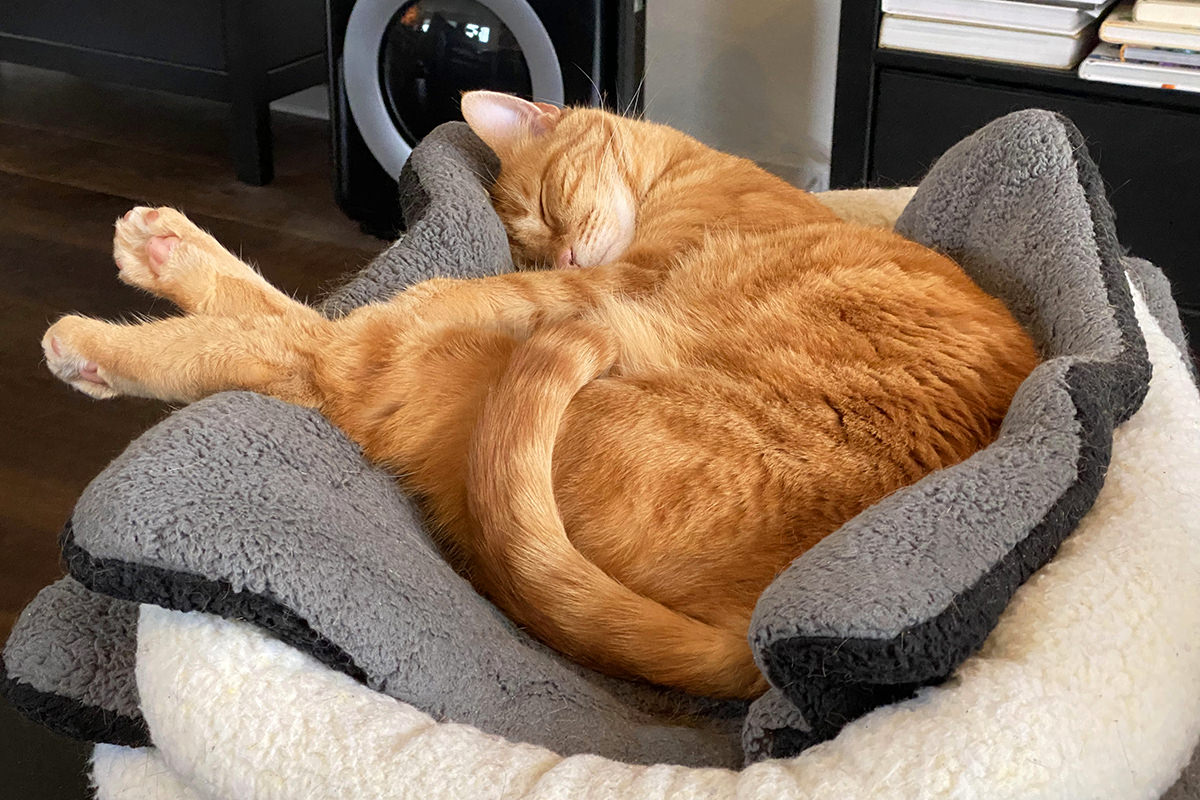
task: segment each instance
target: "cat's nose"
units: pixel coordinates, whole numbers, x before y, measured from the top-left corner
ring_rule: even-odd
[[[572,247],[566,247],[559,251],[555,261],[555,268],[562,269],[578,268],[579,264],[576,261],[574,250]]]

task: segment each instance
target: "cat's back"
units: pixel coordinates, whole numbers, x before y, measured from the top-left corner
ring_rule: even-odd
[[[666,257],[686,251],[714,235],[724,236],[730,242],[776,232],[798,225],[838,222],[837,216],[811,193],[796,187],[745,158],[711,149],[677,131],[661,126],[653,126],[656,135],[643,140],[644,144],[657,154],[644,160],[645,165],[656,165],[651,170],[653,177],[646,179],[648,189],[640,193],[637,230],[633,249],[647,248]]]
[[[1002,302],[985,293],[948,257],[888,230],[832,220],[816,220],[764,229],[711,231],[695,249],[681,256],[677,267],[665,278],[661,290],[665,303],[693,309],[704,308],[716,318],[741,328],[747,313],[768,315],[826,327],[831,332],[876,328],[881,337],[904,327],[906,319],[947,320],[958,317],[975,317],[998,326],[1001,336],[1017,335],[1027,339]],[[770,330],[760,330],[759,336],[773,336]]]
[[[836,427],[863,416],[868,429],[906,447],[922,435],[939,431],[938,465],[961,459],[993,438],[1015,390],[1037,361],[1032,342],[1001,301],[986,294],[949,258],[889,231],[836,222],[791,225],[764,232],[713,231],[666,277],[659,292],[635,313],[651,320],[655,352],[642,356],[650,374],[701,402],[723,397],[731,413],[760,418],[792,413],[807,426],[821,419]],[[656,365],[655,353],[670,353]]]

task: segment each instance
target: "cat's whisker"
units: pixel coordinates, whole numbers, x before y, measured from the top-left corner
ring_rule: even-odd
[[[625,137],[619,136],[615,139],[620,152],[620,164],[625,170],[629,169],[632,162],[628,159],[628,154],[625,148]]]
[[[601,176],[605,175],[607,166],[614,165],[611,171],[614,179],[620,179],[619,171],[615,169],[615,159],[613,155],[613,144],[618,134],[619,130],[616,125],[610,125],[610,135],[600,153],[594,183],[592,209],[600,208]]]
[[[602,105],[604,100],[604,95],[600,88],[590,73],[578,64],[573,65],[585,76],[595,91],[596,100]]]
[[[487,186],[491,185],[494,182],[495,176],[491,175],[484,171],[482,167],[477,170],[472,166],[468,168],[469,173],[478,179],[482,185]]]
[[[646,75],[648,70],[644,70],[641,78],[634,92],[631,96],[624,110],[621,112],[622,116],[629,117],[630,112],[635,105],[642,91],[646,79]],[[633,118],[640,118],[640,114]]]
[[[653,53],[643,66],[643,71],[637,87],[626,110],[626,117],[636,101],[642,94],[645,87],[647,77],[658,60],[661,54]],[[647,111],[653,101],[653,98],[647,100],[642,105],[640,111],[631,119],[641,120],[645,119]],[[661,88],[654,96],[655,98],[662,92]]]

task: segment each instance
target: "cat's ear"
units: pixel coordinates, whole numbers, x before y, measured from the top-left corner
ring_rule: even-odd
[[[547,103],[533,103],[511,95],[496,92],[479,90],[463,93],[461,105],[463,117],[476,134],[499,155],[503,156],[520,142],[543,135],[553,129],[561,117],[562,109]]]

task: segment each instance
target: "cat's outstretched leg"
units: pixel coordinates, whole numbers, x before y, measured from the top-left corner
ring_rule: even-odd
[[[296,312],[316,317],[317,312],[293,300],[270,284],[258,273],[224,248],[211,236],[175,209],[135,207],[116,222],[113,249],[114,258],[119,268],[119,277],[124,282],[170,300],[186,312],[219,316],[276,315]]]
[[[82,392],[97,398],[133,395],[186,403],[223,390],[244,389],[262,392],[299,405],[316,406],[320,395],[313,375],[314,352],[325,337],[328,322],[318,317],[315,323],[294,314],[257,319],[205,316],[175,317],[137,324],[118,324],[77,316],[65,316],[48,329],[41,342],[48,366],[55,375]]]
[[[225,389],[252,389],[305,405],[314,405],[316,392],[312,375],[311,344],[325,334],[328,323],[318,312],[287,297],[175,209],[137,207],[117,221],[113,252],[123,281],[173,301],[190,316],[133,324],[117,324],[76,316],[63,317],[49,329],[41,341],[48,366],[56,376],[92,397],[105,398],[126,394],[186,402]]]

